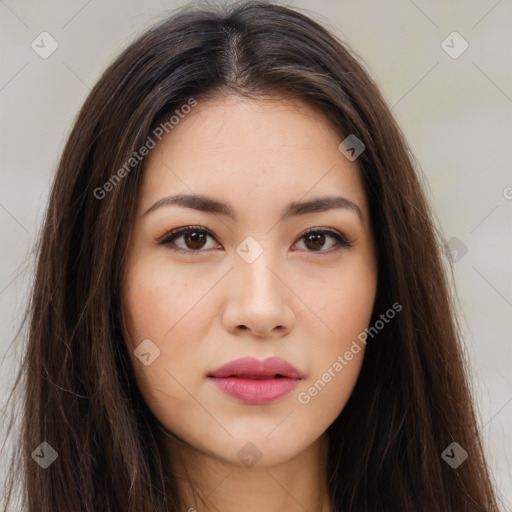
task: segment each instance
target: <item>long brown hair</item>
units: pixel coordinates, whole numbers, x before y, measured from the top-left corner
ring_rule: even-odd
[[[335,511],[475,511],[496,512],[498,507],[481,446],[448,276],[442,257],[443,240],[435,226],[412,155],[397,124],[377,88],[352,50],[312,19],[297,10],[265,2],[246,2],[216,7],[193,4],[181,9],[140,36],[106,69],[79,112],[60,159],[38,245],[38,261],[29,310],[28,348],[14,388],[23,383],[22,434],[12,461],[16,463],[5,494],[7,510],[15,484],[21,484],[23,504],[28,512],[101,511],[177,511],[180,504],[175,480],[165,469],[156,422],[137,389],[123,337],[120,286],[133,209],[141,180],[143,161],[125,167],[163,117],[193,98],[197,101],[219,94],[236,94],[251,98],[285,95],[299,97],[320,109],[339,131],[340,140],[353,133],[367,147],[357,160],[364,180],[379,256],[379,280],[372,324],[391,303],[398,302],[404,308],[368,344],[360,376],[349,402],[328,430],[329,446],[328,473],[331,502]],[[453,469],[440,455],[454,441],[470,455],[461,465]],[[36,463],[32,453],[45,441],[59,454],[46,470]],[[112,181],[113,176],[125,165],[122,179]]]

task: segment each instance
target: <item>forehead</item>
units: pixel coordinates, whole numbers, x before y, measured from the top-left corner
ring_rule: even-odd
[[[283,153],[303,147],[325,148],[340,137],[325,115],[316,108],[300,99],[275,97],[252,99],[243,98],[238,96],[221,96],[198,101],[197,106],[186,115],[182,115],[175,126],[164,136],[163,145],[177,146],[184,143],[188,146],[195,145],[201,155],[202,145],[208,145],[209,151],[237,153],[236,148],[244,148],[252,154],[256,153],[261,155],[264,150],[273,150]]]
[[[148,155],[144,167],[141,208],[148,207],[163,196],[172,193],[196,193],[222,198],[230,197],[230,203],[237,204],[242,211],[245,206],[263,206],[271,201],[281,203],[321,195],[340,193],[357,203],[364,212],[367,206],[361,175],[357,163],[347,160],[338,149],[342,137],[326,117],[318,110],[302,100],[278,98],[251,100],[244,98],[229,96],[197,102],[197,106],[188,114],[180,116],[179,120]]]

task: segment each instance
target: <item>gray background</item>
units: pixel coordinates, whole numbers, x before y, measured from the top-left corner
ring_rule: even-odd
[[[512,294],[511,263],[512,249],[512,157],[512,4],[511,0],[434,2],[417,0],[385,1],[306,1],[293,1],[289,5],[305,9],[349,44],[365,62],[392,108],[424,173],[425,187],[440,227],[454,254],[455,280],[469,366],[473,374],[480,421],[491,468],[499,490],[509,507],[512,502],[512,378],[511,369]],[[0,226],[2,241],[0,268],[0,321],[2,326],[0,383],[2,404],[22,353],[20,340],[11,346],[25,304],[34,266],[33,246],[47,202],[49,186],[72,121],[100,73],[130,40],[184,2],[162,1],[32,1],[0,0],[1,56],[0,72],[1,148]],[[43,31],[49,32],[59,45],[53,54],[44,60],[30,46]],[[457,58],[450,57],[441,44],[454,31],[458,31],[470,46]],[[447,39],[454,51],[461,49],[460,41]]]

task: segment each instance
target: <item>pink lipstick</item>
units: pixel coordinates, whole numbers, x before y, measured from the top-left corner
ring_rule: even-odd
[[[207,375],[220,391],[235,399],[248,404],[266,404],[275,401],[291,392],[305,376],[292,365],[283,359],[276,357],[271,357],[261,361],[250,356],[234,360]]]

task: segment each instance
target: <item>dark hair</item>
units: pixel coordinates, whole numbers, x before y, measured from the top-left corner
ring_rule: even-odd
[[[23,500],[29,512],[100,511],[177,511],[180,503],[176,483],[162,461],[158,425],[138,391],[124,342],[120,289],[131,222],[143,170],[141,161],[126,169],[122,180],[111,181],[163,118],[188,101],[234,94],[250,98],[297,97],[320,109],[344,138],[353,133],[367,147],[357,160],[364,181],[378,252],[378,286],[372,322],[391,304],[398,301],[404,309],[368,343],[359,379],[348,403],[329,429],[328,477],[331,500],[335,511],[498,511],[498,507],[481,446],[461,346],[461,338],[442,254],[443,239],[436,229],[407,143],[378,89],[352,51],[310,17],[286,7],[263,2],[249,2],[217,7],[189,5],[145,32],[106,69],[84,103],[68,139],[57,170],[39,243],[35,281],[29,308],[30,322],[27,351],[14,388],[23,380],[22,438],[12,461],[18,466],[10,479],[7,507],[17,478],[23,482]],[[441,457],[441,452],[455,440],[470,454],[466,461],[454,470]],[[58,459],[44,471],[30,455],[45,440],[58,451]],[[105,198],[97,197],[108,181],[111,185]]]

